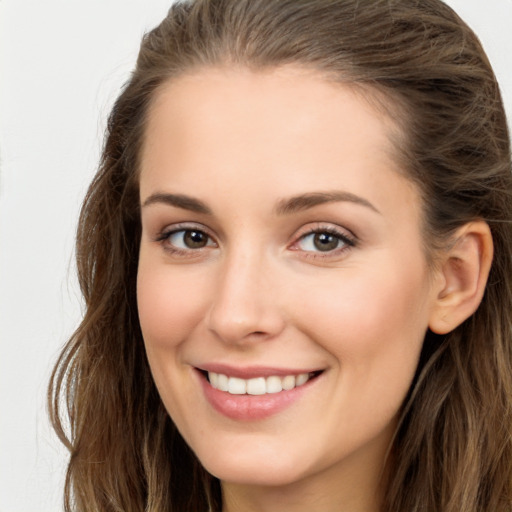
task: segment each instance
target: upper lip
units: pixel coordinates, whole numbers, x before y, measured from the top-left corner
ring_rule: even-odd
[[[294,376],[306,373],[315,373],[323,370],[322,369],[316,368],[302,369],[265,366],[251,366],[237,367],[221,363],[208,363],[196,367],[198,370],[203,371],[227,375],[227,376],[245,379],[274,376],[284,377],[290,375],[294,375]]]

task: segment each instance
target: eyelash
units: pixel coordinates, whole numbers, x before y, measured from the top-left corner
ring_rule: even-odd
[[[204,227],[191,225],[176,225],[171,228],[165,229],[156,237],[155,241],[160,243],[164,249],[174,255],[181,257],[196,257],[203,251],[201,250],[209,247],[209,242],[213,240],[213,237],[208,234]],[[191,248],[183,249],[172,245],[169,240],[171,236],[179,233],[183,233],[183,237],[188,232],[193,232],[200,233],[206,236],[208,241],[207,242],[207,246],[195,249]]]
[[[156,237],[155,241],[161,244],[165,250],[180,257],[195,257],[200,255],[204,249],[211,247],[210,242],[217,246],[212,236],[203,227],[187,225],[176,225],[169,229],[164,230]],[[300,251],[299,244],[308,238],[314,235],[321,235],[326,234],[336,238],[342,245],[331,250],[323,251],[302,250],[304,257],[315,259],[339,256],[357,245],[357,239],[352,234],[348,234],[330,226],[318,226],[308,230],[300,235],[289,247],[290,250],[296,251]],[[171,244],[169,240],[171,236],[180,233],[184,235],[188,232],[195,232],[200,233],[207,237],[207,243],[204,247],[183,249]]]
[[[357,239],[352,235],[337,229],[331,226],[316,226],[301,234],[297,239],[290,247],[291,250],[299,251],[301,250],[298,245],[309,237],[316,235],[329,235],[337,239],[337,242],[342,244],[341,247],[337,247],[331,250],[325,251],[313,251],[303,250],[304,257],[308,258],[317,259],[323,258],[338,257],[344,253],[357,245]]]

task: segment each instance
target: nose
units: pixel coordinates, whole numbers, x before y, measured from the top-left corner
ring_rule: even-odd
[[[277,302],[275,280],[271,277],[276,274],[271,270],[271,266],[262,255],[245,253],[233,255],[225,260],[218,274],[211,304],[206,320],[208,328],[217,337],[225,343],[240,345],[253,342],[273,339],[281,333],[285,325],[285,321],[282,311]]]

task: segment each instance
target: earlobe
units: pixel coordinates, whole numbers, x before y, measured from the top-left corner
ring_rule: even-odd
[[[430,317],[429,326],[432,331],[438,334],[446,334],[454,329],[472,315],[478,307],[483,297],[493,257],[493,245],[492,236],[488,224],[483,221],[475,221],[465,225],[458,230],[454,237],[454,242],[444,253],[439,269],[440,276],[438,290],[434,290],[435,295]]]

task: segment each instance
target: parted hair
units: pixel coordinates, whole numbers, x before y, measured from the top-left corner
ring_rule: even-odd
[[[137,313],[136,280],[140,234],[138,168],[149,108],[159,88],[184,73],[211,66],[243,66],[256,70],[292,65],[318,71],[327,79],[359,87],[370,97],[376,99],[401,129],[394,142],[398,167],[420,189],[423,205],[423,235],[426,254],[434,254],[460,226],[473,220],[486,220],[492,232],[495,254],[482,303],[474,315],[446,336],[427,333],[416,375],[402,410],[390,453],[381,512],[511,512],[512,500],[512,176],[509,133],[498,84],[478,38],[454,12],[440,0],[192,0],[175,2],[163,22],[143,37],[136,66],[110,113],[101,162],[82,206],[77,235],[77,268],[85,309],[83,320],[60,354],[49,387],[49,412],[56,432],[70,452],[65,489],[65,510],[83,512],[192,512],[221,511],[222,501],[219,481],[206,472],[177,431],[160,400],[148,366]]]

